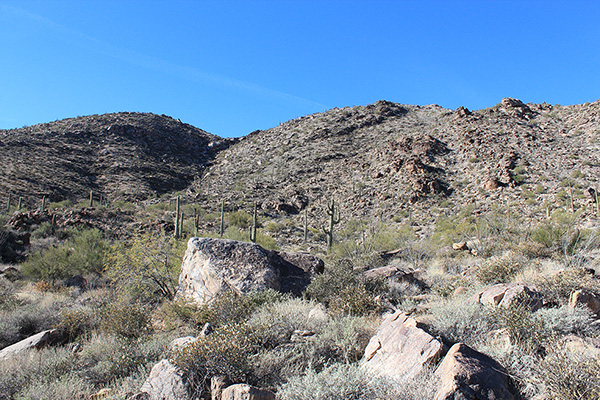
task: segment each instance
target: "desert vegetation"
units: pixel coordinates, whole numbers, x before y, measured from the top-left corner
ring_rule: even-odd
[[[101,190],[77,180],[73,188],[51,193],[15,191],[1,199],[0,238],[2,261],[0,279],[0,353],[25,339],[45,331],[57,332],[46,346],[0,357],[0,399],[135,399],[156,364],[165,359],[179,371],[193,397],[210,398],[213,378],[232,384],[243,383],[270,390],[283,400],[324,399],[434,399],[439,388],[441,358],[435,358],[417,374],[398,379],[366,368],[365,350],[385,319],[399,311],[447,351],[459,342],[499,363],[515,399],[596,399],[600,397],[600,301],[598,208],[593,169],[578,140],[593,130],[585,125],[580,135],[552,139],[568,141],[561,158],[572,170],[542,169],[538,155],[513,154],[513,141],[545,147],[551,130],[576,119],[577,114],[595,112],[597,104],[569,109],[507,101],[494,108],[467,114],[430,106],[419,108],[384,102],[304,117],[206,152],[199,167],[175,145],[167,155],[177,157],[177,188],[148,178],[142,183],[155,189],[137,192],[135,175],[119,178],[121,190],[108,181]],[[192,236],[257,243],[268,257],[284,252],[303,253],[323,259],[325,267],[299,292],[272,289],[246,291],[229,290],[200,305],[178,295],[182,262]],[[145,115],[137,115],[130,129],[104,117],[97,120],[115,127],[115,135],[141,136]],[[201,135],[203,143],[218,139],[188,127],[183,136]],[[158,118],[150,131],[162,123],[174,131],[176,122]],[[384,132],[390,140],[378,148],[373,137]],[[15,177],[4,175],[0,184],[8,188]],[[43,127],[31,127],[26,132],[43,135]],[[93,124],[85,124],[86,135],[92,135]],[[495,136],[487,138],[490,127],[498,128]],[[159,139],[146,137],[153,147]]]

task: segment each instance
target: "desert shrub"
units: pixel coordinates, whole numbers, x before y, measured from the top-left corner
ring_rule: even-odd
[[[0,276],[0,311],[9,311],[17,307],[19,303],[18,299],[15,295],[15,289],[14,284],[5,278]]]
[[[60,314],[60,318],[57,327],[67,335],[69,341],[73,341],[82,335],[89,334],[99,326],[99,322],[96,311],[88,307],[81,306],[77,307],[63,309]]]
[[[40,350],[33,358],[30,353],[24,352],[13,356],[8,359],[0,361],[0,399],[5,400],[23,398],[23,399],[36,398],[31,396],[25,394],[35,392],[41,396],[37,398],[53,398],[55,397],[46,397],[44,393],[35,390],[38,385],[56,382],[62,377],[68,376],[72,374],[75,358],[72,352],[63,347],[58,348],[48,348]]]
[[[26,387],[21,391],[16,399],[19,400],[65,399],[82,400],[88,400],[94,393],[94,389],[85,380],[74,372],[70,372],[57,378],[56,380],[44,380],[43,378],[33,377]]]
[[[375,312],[380,309],[380,305],[371,291],[368,290],[365,284],[360,282],[356,284],[342,289],[337,296],[331,298],[328,303],[330,311],[335,314],[352,315],[367,315]]]
[[[456,296],[434,308],[431,310],[434,317],[431,328],[433,332],[454,343],[458,342],[462,342],[472,347],[477,348],[487,332],[499,327],[491,309],[468,300],[467,296]]]
[[[136,302],[132,303],[118,298],[116,302],[108,302],[102,305],[99,311],[99,327],[102,332],[116,335],[127,338],[138,338],[147,333],[151,328],[151,310],[147,305]]]
[[[171,300],[174,298],[182,256],[185,250],[183,243],[162,234],[141,234],[128,241],[115,244],[106,259],[105,265],[106,275],[114,281],[116,285],[134,297],[140,298],[147,302],[164,298]]]
[[[582,268],[576,267],[568,267],[557,273],[549,275],[540,275],[531,280],[532,282],[544,296],[547,301],[562,304],[567,304],[572,292],[579,289],[585,289],[600,294],[600,282],[592,276],[589,272]]]
[[[104,265],[104,258],[108,250],[108,246],[100,231],[96,229],[74,231],[72,237],[59,246],[50,248],[44,251],[35,253],[23,264],[22,269],[23,274],[30,277],[54,281],[58,279],[66,278],[76,274],[94,273],[99,274],[102,272]]]
[[[278,397],[284,400],[387,400],[403,398],[407,400],[433,398],[434,392],[433,380],[429,373],[409,381],[399,383],[373,376],[363,369],[356,365],[334,364],[320,371],[310,370],[304,375],[293,377],[286,383],[280,386],[278,390]]]
[[[245,211],[241,210],[229,214],[229,220],[230,224],[238,227],[244,229],[249,228],[252,220],[251,215]]]
[[[514,252],[509,252],[499,257],[491,257],[483,263],[477,271],[477,278],[482,282],[487,284],[508,282],[512,278],[525,269],[528,260]]]
[[[207,322],[216,327],[228,324],[233,324],[244,321],[261,306],[287,299],[289,296],[271,289],[261,291],[256,291],[241,295],[233,292],[229,292],[219,295],[213,301],[204,304],[194,311],[191,317],[197,327],[201,327]]]
[[[511,344],[517,346],[528,353],[535,353],[542,349],[543,342],[547,338],[545,326],[543,319],[538,315],[533,313],[526,307],[516,303],[516,301],[508,307],[497,307],[492,310],[493,316],[496,321],[496,324],[506,329],[510,339]]]
[[[11,310],[0,313],[0,349],[26,338],[41,331],[53,328],[58,323],[60,309],[67,304],[63,301],[56,301],[49,304],[42,303],[38,304],[26,304],[16,307]]]
[[[593,313],[587,308],[572,308],[563,304],[563,306],[554,308],[543,308],[535,312],[536,317],[543,321],[545,337],[551,337],[557,335],[575,334],[581,336],[600,336],[600,326],[594,323],[595,319]]]
[[[79,355],[76,366],[89,383],[95,386],[104,386],[112,383],[119,379],[136,373],[140,370],[149,371],[155,363],[166,355],[169,343],[173,338],[168,335],[155,335],[145,336],[135,340],[130,340],[110,334],[95,334],[88,342],[84,343],[83,349]]]
[[[575,352],[571,352],[559,346],[553,348],[548,356],[542,361],[540,370],[542,378],[548,393],[552,399],[563,400],[577,399],[584,400],[600,399],[600,376],[598,372],[600,368],[600,357],[596,354],[586,354]]]

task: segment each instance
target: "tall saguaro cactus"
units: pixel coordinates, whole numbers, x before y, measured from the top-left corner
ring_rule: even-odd
[[[334,226],[340,222],[340,213],[339,208],[336,208],[334,199],[332,199],[331,203],[327,205],[326,214],[330,217],[329,222],[329,230],[324,227],[322,228],[327,237],[327,248],[331,248],[333,241],[333,236]]]
[[[225,202],[223,199],[221,203],[220,218],[220,237],[223,237],[224,231],[224,212]]]
[[[308,240],[308,214],[307,209],[309,208],[305,208],[304,211],[304,242],[306,243]]]
[[[251,225],[250,234],[250,238],[251,242],[256,243],[257,225],[257,208],[256,203],[254,203],[253,218],[252,227]]]
[[[180,232],[181,230],[180,226],[181,222],[180,215],[180,196],[178,196],[176,202],[175,226],[174,231],[174,236],[177,240],[180,236]]]
[[[6,212],[9,213],[10,211],[11,204],[12,198],[12,194],[9,194],[8,197],[7,209]]]

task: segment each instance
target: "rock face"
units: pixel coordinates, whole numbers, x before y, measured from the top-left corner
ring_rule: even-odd
[[[489,305],[493,306],[506,307],[516,304],[520,306],[526,307],[532,311],[536,311],[543,306],[542,295],[538,292],[522,284],[497,284],[485,289],[474,296],[474,300],[484,305]]]
[[[600,296],[592,292],[584,290],[576,290],[571,294],[569,303],[570,307],[582,306],[587,308],[599,318],[600,318]]]
[[[140,389],[141,394],[146,392],[148,400],[189,400],[188,391],[181,374],[177,367],[165,359],[156,364],[152,369],[147,379]]]
[[[8,358],[16,354],[29,349],[37,349],[63,341],[64,337],[62,333],[56,329],[52,329],[41,332],[5,348],[0,351],[0,360]]]
[[[417,322],[402,312],[398,311],[385,319],[366,347],[362,366],[376,373],[398,379],[412,378],[418,375],[425,367],[433,364],[439,360],[445,351],[444,345],[432,336],[417,326]]]
[[[236,384],[230,386],[223,390],[221,396],[221,400],[275,400],[275,396],[274,393],[268,390],[254,387],[247,384]]]
[[[183,260],[179,283],[178,296],[194,301],[199,304],[204,304],[219,294],[228,291],[233,291],[240,294],[258,290],[272,289],[287,292],[299,293],[308,285],[313,275],[323,271],[324,265],[322,261],[315,257],[305,254],[282,253],[266,250],[256,244],[223,239],[201,238],[192,238],[188,243],[188,247]]]
[[[511,400],[515,398],[510,388],[508,376],[501,365],[489,357],[472,349],[464,344],[457,342],[450,350],[433,375],[440,380],[439,387],[434,400]]]

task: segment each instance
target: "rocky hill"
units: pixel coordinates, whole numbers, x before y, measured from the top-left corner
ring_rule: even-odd
[[[73,118],[16,129],[0,131],[0,192],[22,197],[26,202],[33,203],[46,195],[50,201],[72,200],[76,201],[87,197],[91,189],[112,199],[120,197],[131,199],[141,199],[186,188],[212,160],[218,152],[228,147],[234,141],[225,140],[168,116],[145,113],[122,112]]]
[[[579,209],[594,199],[587,191],[598,186],[600,167],[600,102],[569,106],[541,104],[525,104],[518,100],[507,98],[492,108],[474,111],[463,108],[448,110],[435,105],[423,106],[404,105],[383,101],[370,105],[336,109],[295,119],[268,130],[253,132],[220,154],[205,175],[194,184],[198,198],[223,199],[235,204],[258,202],[266,210],[294,214],[306,207],[320,215],[325,202],[335,198],[346,218],[381,217],[387,221],[397,216],[421,215],[422,219],[434,219],[452,207],[472,204],[475,213],[483,213],[495,206],[511,206],[530,217],[539,216],[560,206],[569,207],[573,192],[573,207]]]

